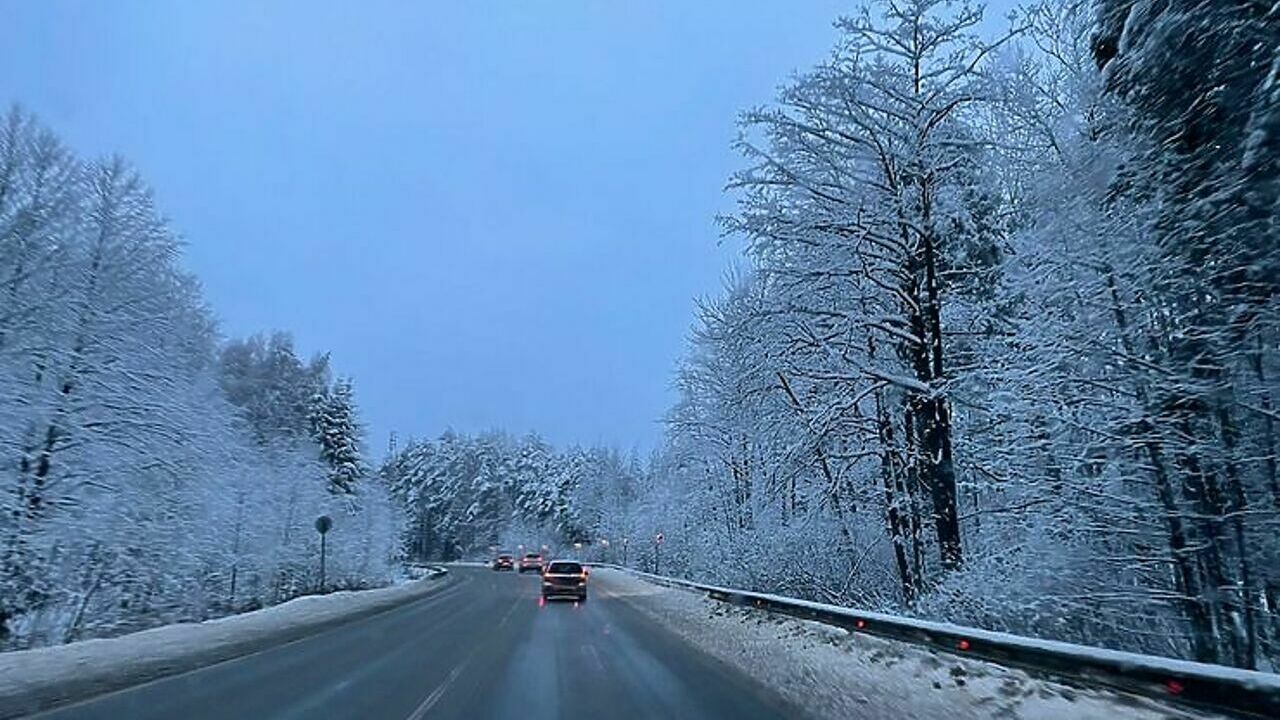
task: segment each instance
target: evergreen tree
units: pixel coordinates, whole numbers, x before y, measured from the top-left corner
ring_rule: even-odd
[[[351,380],[341,377],[330,390],[319,392],[312,397],[310,416],[312,435],[320,447],[320,458],[328,467],[329,492],[348,494],[354,493],[359,480],[368,474],[362,451],[362,428],[357,418]]]

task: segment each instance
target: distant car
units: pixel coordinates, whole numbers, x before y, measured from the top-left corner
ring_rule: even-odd
[[[528,553],[520,560],[518,569],[521,574],[527,571],[541,572],[543,565],[543,559],[541,555],[536,553]]]
[[[511,570],[515,569],[515,563],[513,555],[509,553],[499,553],[492,562],[492,569],[496,571]]]
[[[551,561],[546,567],[542,574],[541,592],[544,599],[569,598],[584,602],[587,598],[587,587],[588,571],[581,563],[574,561]]]

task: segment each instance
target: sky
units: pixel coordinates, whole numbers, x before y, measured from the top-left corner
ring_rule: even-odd
[[[185,266],[199,277],[226,336],[289,330],[303,354],[329,350],[336,371],[352,377],[374,456],[380,456],[393,429],[403,438],[435,436],[445,429],[535,431],[552,441],[653,449],[661,440],[661,418],[674,399],[671,383],[692,320],[693,298],[716,293],[740,246],[721,239],[714,217],[733,208],[722,187],[742,162],[731,149],[737,112],[769,101],[788,76],[825,58],[836,38],[831,21],[855,6],[848,0],[478,0],[467,2],[91,2],[36,0],[7,4],[0,41],[0,103],[18,103],[40,117],[83,157],[120,153],[138,167],[186,245]]]

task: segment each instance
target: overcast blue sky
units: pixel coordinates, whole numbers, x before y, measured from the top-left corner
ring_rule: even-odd
[[[187,244],[186,265],[201,278],[226,335],[285,328],[305,353],[330,349],[338,372],[354,376],[371,443],[380,456],[390,430],[425,437],[447,428],[537,430],[555,442],[605,442],[648,449],[658,442],[695,296],[715,292],[738,247],[719,243],[713,216],[729,207],[721,186],[739,161],[729,149],[737,111],[769,100],[779,82],[823,58],[836,38],[830,21],[853,6],[848,0],[516,0],[481,2],[32,2],[7,3],[0,44],[0,101],[24,104],[84,156],[119,152],[138,165]]]

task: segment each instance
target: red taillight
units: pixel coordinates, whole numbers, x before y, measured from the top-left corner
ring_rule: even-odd
[[[1182,694],[1185,689],[1184,685],[1176,679],[1170,679],[1165,682],[1165,687],[1170,694],[1178,695]]]
[[[588,577],[588,573],[584,570],[581,574],[581,581],[585,583],[586,582]]]
[[[858,619],[856,622],[856,627],[859,629],[864,629],[866,626],[866,622],[862,619]]]
[[[961,639],[957,646],[959,650],[963,651],[967,651],[971,648],[970,642],[966,639]]]

